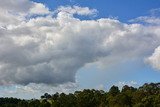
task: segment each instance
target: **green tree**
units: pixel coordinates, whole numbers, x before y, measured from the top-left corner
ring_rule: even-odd
[[[109,92],[110,95],[115,96],[120,93],[120,91],[118,87],[113,85],[110,89]]]

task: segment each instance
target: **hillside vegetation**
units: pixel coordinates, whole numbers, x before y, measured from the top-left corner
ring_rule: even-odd
[[[40,99],[25,100],[14,98],[0,98],[0,107],[160,107],[160,83],[151,83],[149,84],[145,83],[144,85],[138,88],[135,88],[131,86],[126,86],[128,85],[123,86],[122,90],[118,90],[120,89],[116,86],[112,86],[108,92],[106,92],[102,90],[89,89],[85,89],[82,91],[76,91],[73,93],[68,94],[62,93],[56,93],[52,95],[46,93],[40,97],[42,98]]]

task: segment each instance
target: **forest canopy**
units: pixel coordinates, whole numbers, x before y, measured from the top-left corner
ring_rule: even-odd
[[[89,89],[85,89],[82,91],[76,91],[73,93],[66,94],[64,93],[56,93],[51,95],[51,94],[46,93],[43,95],[42,95],[40,99],[34,99],[28,100],[13,98],[0,98],[0,107],[160,107],[160,83],[146,83],[138,88],[131,87],[133,86],[124,85],[120,91],[117,86],[113,86],[108,90],[110,91],[106,92],[102,90]]]

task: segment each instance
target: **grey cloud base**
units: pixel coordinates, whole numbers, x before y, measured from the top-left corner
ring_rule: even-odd
[[[135,24],[130,24],[122,23],[117,20],[107,18],[95,20],[81,20],[77,18],[73,17],[73,14],[86,15],[95,15],[96,10],[80,7],[61,7],[53,12],[49,11],[43,4],[38,4],[31,2],[27,0],[22,0],[28,3],[32,6],[27,6],[24,11],[20,9],[17,1],[16,8],[13,4],[12,12],[9,13],[10,7],[4,7],[0,8],[0,12],[1,11],[7,14],[0,15],[0,81],[0,85],[13,84],[17,84],[26,85],[32,83],[40,83],[56,85],[71,82],[75,82],[75,76],[77,71],[82,67],[89,63],[97,63],[97,65],[104,65],[106,66],[113,62],[112,64],[116,63],[120,63],[126,60],[128,61],[134,59],[144,59],[149,57],[160,44],[160,26]],[[31,17],[32,15],[38,13],[39,17]],[[7,17],[9,21],[4,22],[2,19],[4,19]],[[20,14],[13,14],[14,10]],[[53,17],[53,13],[57,15]],[[25,18],[30,15],[30,18]],[[11,15],[14,18],[10,18]],[[37,11],[40,9],[42,11]],[[47,15],[44,17],[43,15]]]

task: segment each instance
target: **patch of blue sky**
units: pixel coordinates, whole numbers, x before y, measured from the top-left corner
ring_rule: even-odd
[[[98,17],[94,17],[95,19],[102,18],[110,17],[117,18],[122,22],[128,22],[128,20],[136,18],[140,16],[145,16],[150,14],[150,10],[156,9],[160,7],[160,1],[158,0],[32,0],[38,2],[43,3],[47,6],[48,6],[50,10],[54,10],[58,7],[60,6],[64,6],[71,5],[69,6],[77,5],[79,6],[93,8],[98,10],[99,12],[97,16]],[[82,19],[87,19],[87,17],[82,17]]]
[[[85,88],[95,88],[100,85],[102,84],[104,86],[105,90],[108,90],[112,85],[116,85],[120,82],[123,82],[128,83],[132,81],[136,82],[137,84],[135,85],[139,86],[145,84],[143,83],[158,82],[160,81],[159,74],[159,72],[158,72],[149,66],[142,63],[143,62],[137,61],[134,62],[130,61],[132,62],[127,62],[117,65],[114,66],[104,70],[100,69],[99,70],[96,66],[92,66],[85,68],[80,69],[78,73],[77,74],[77,80],[79,84],[79,85],[82,89]]]

